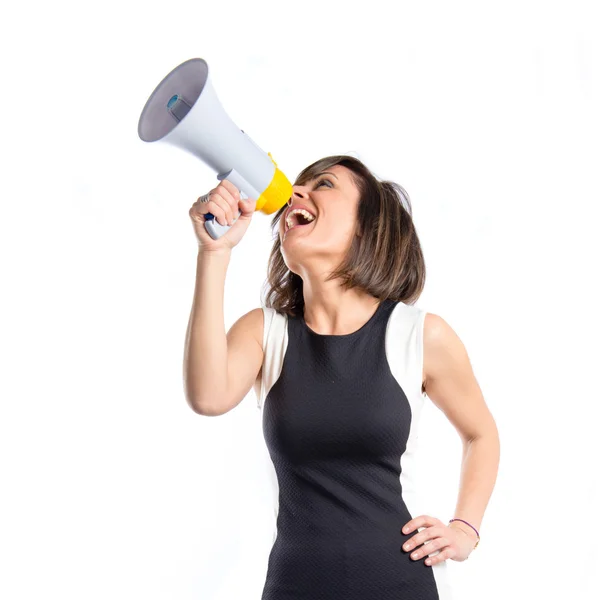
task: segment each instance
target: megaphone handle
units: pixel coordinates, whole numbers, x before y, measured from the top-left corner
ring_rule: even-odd
[[[231,226],[227,225],[221,225],[210,212],[204,215],[205,221],[205,228],[209,234],[213,239],[217,239],[226,233]],[[249,185],[232,168],[228,173],[216,175],[219,180],[227,179],[232,182],[240,191],[240,196],[243,201],[250,197],[241,189],[241,185]],[[242,212],[238,210],[238,215],[234,218],[234,223]]]

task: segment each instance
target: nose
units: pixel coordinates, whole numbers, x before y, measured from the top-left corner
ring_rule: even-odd
[[[302,188],[301,186],[294,186],[293,189],[293,193],[291,198],[289,199],[287,205],[291,206],[294,200],[298,200],[301,199],[306,198],[306,193]]]

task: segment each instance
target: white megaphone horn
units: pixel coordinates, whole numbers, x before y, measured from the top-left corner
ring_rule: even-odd
[[[272,214],[284,205],[292,195],[293,189],[289,180],[278,168],[271,155],[266,153],[242,130],[235,125],[221,105],[212,86],[207,62],[200,58],[193,58],[179,65],[163,78],[148,99],[141,113],[138,125],[138,136],[145,142],[165,141],[198,157],[216,172],[218,180],[227,179],[240,190],[242,199],[256,199],[256,209],[266,214]],[[219,224],[209,212],[205,217],[205,228],[213,239],[218,239],[231,227]]]

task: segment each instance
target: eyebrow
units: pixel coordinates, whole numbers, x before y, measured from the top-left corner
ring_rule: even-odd
[[[316,179],[320,176],[324,174],[329,174],[334,176],[339,182],[339,179],[334,173],[325,171],[323,172],[321,172],[315,175],[306,182],[308,183],[315,180]],[[297,185],[299,184],[295,184],[293,185]]]
[[[336,179],[340,180],[339,179],[334,173],[330,172],[327,172],[326,171],[316,174],[312,179],[311,177],[311,181],[324,174],[328,174],[333,175]]]

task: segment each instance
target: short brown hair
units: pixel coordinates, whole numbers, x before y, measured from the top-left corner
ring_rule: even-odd
[[[327,280],[340,278],[340,285],[348,289],[356,287],[381,300],[390,299],[414,305],[423,290],[426,272],[424,259],[419,239],[413,222],[410,198],[402,186],[392,181],[380,180],[358,159],[348,155],[333,155],[318,160],[301,171],[294,185],[302,185],[324,170],[336,165],[347,167],[360,193],[358,208],[358,230],[341,265],[328,276]],[[281,253],[281,242],[278,234],[279,222],[288,205],[286,203],[274,216],[271,225],[275,237],[268,264],[266,306],[291,316],[301,316],[304,307],[302,278],[289,270]]]

